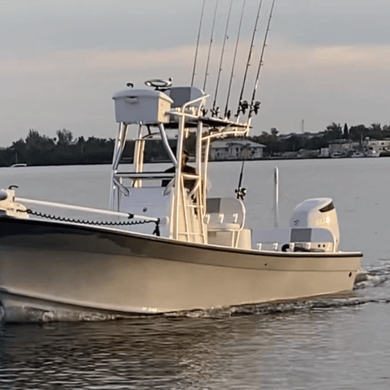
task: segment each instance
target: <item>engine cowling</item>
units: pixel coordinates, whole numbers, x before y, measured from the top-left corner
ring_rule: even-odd
[[[337,213],[331,198],[314,198],[312,199],[308,199],[297,205],[293,212],[290,222],[290,227],[295,228],[324,228],[329,230],[333,234],[335,245],[335,251],[338,251],[340,240],[339,226],[338,222]]]

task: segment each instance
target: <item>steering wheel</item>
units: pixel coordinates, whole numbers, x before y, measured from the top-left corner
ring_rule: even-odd
[[[157,79],[151,79],[153,80],[149,80],[145,81],[145,85],[149,87],[155,87],[156,89],[163,88],[168,88],[172,86],[172,81],[171,79],[167,80]]]

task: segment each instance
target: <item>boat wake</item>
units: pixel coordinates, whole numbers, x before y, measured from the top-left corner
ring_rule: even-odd
[[[204,310],[167,314],[167,316],[175,316],[207,318],[218,318],[230,316],[251,315],[270,315],[282,313],[333,310],[336,308],[340,308],[365,305],[371,303],[382,304],[386,304],[390,303],[390,294],[386,297],[371,297],[359,295],[353,292],[383,286],[390,278],[390,260],[388,263],[375,266],[368,267],[360,272],[357,277],[353,291],[345,294],[326,296],[312,299],[284,302],[279,302],[239,306],[209,310]]]
[[[111,321],[129,317],[119,314],[104,313],[85,310],[65,310],[61,309],[45,310],[26,306],[22,308],[17,308],[17,310],[10,310],[6,316],[4,308],[0,304],[0,322],[21,323],[36,323],[65,322],[88,322]]]
[[[387,261],[387,263],[380,264],[379,266],[372,266],[368,267],[360,272],[357,276],[355,283],[354,290],[358,290],[366,288],[375,287],[382,285],[387,282],[390,278],[390,261]]]
[[[47,311],[28,307],[24,308],[23,312],[18,313],[18,319],[10,322],[25,323],[75,322],[97,322],[144,318],[149,317],[150,319],[158,317],[173,318],[199,318],[218,319],[237,316],[258,315],[276,315],[286,313],[312,312],[316,311],[318,312],[363,305],[371,303],[384,304],[390,303],[390,296],[387,298],[373,298],[357,297],[350,294],[343,296],[331,296],[308,300],[272,303],[254,304],[223,308],[217,308],[206,310],[197,310],[148,315],[142,314],[137,314],[125,315],[84,312],[80,311],[76,313],[68,312]],[[372,287],[376,287],[384,282],[374,283],[371,281],[363,283],[359,288],[366,288],[370,282]],[[4,323],[5,319],[4,309],[0,306],[0,321]]]
[[[271,315],[296,312],[307,312],[331,310],[338,308],[344,308],[354,306],[359,306],[371,303],[386,304],[390,303],[390,298],[381,298],[377,299],[373,298],[357,298],[359,297],[331,298],[330,297],[307,301],[272,303],[253,305],[249,305],[219,309],[208,310],[165,314],[165,316],[170,317],[209,318],[219,318],[249,315]]]

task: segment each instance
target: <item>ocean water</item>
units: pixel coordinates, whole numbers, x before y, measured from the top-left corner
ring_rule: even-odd
[[[390,240],[389,183],[390,158],[373,159],[342,159],[245,162],[243,185],[249,190],[245,201],[248,211],[247,224],[254,228],[274,227],[273,170],[277,165],[280,172],[280,189],[279,226],[286,226],[294,207],[306,198],[327,196],[333,198],[339,217],[342,250],[358,250],[364,253],[363,264],[369,278],[357,284],[351,293],[338,296],[272,305],[257,305],[231,309],[192,313],[187,316],[136,317],[132,319],[98,322],[59,323],[0,325],[0,389],[301,389],[390,389]],[[17,185],[17,196],[94,207],[108,207],[110,166],[82,166],[74,167],[0,168],[0,188]],[[234,196],[241,167],[239,162],[211,163],[211,195]]]

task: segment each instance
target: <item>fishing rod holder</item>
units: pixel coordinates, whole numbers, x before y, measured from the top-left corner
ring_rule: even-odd
[[[216,117],[218,116],[220,112],[220,108],[218,107],[216,107],[210,110],[211,114],[212,117]]]
[[[236,116],[238,117],[241,112],[245,115],[246,111],[249,107],[249,105],[248,101],[244,100],[239,102],[238,108]]]
[[[257,115],[260,109],[261,102],[260,101],[256,101],[252,106],[251,104],[250,110],[250,114],[255,113],[253,114]]]

